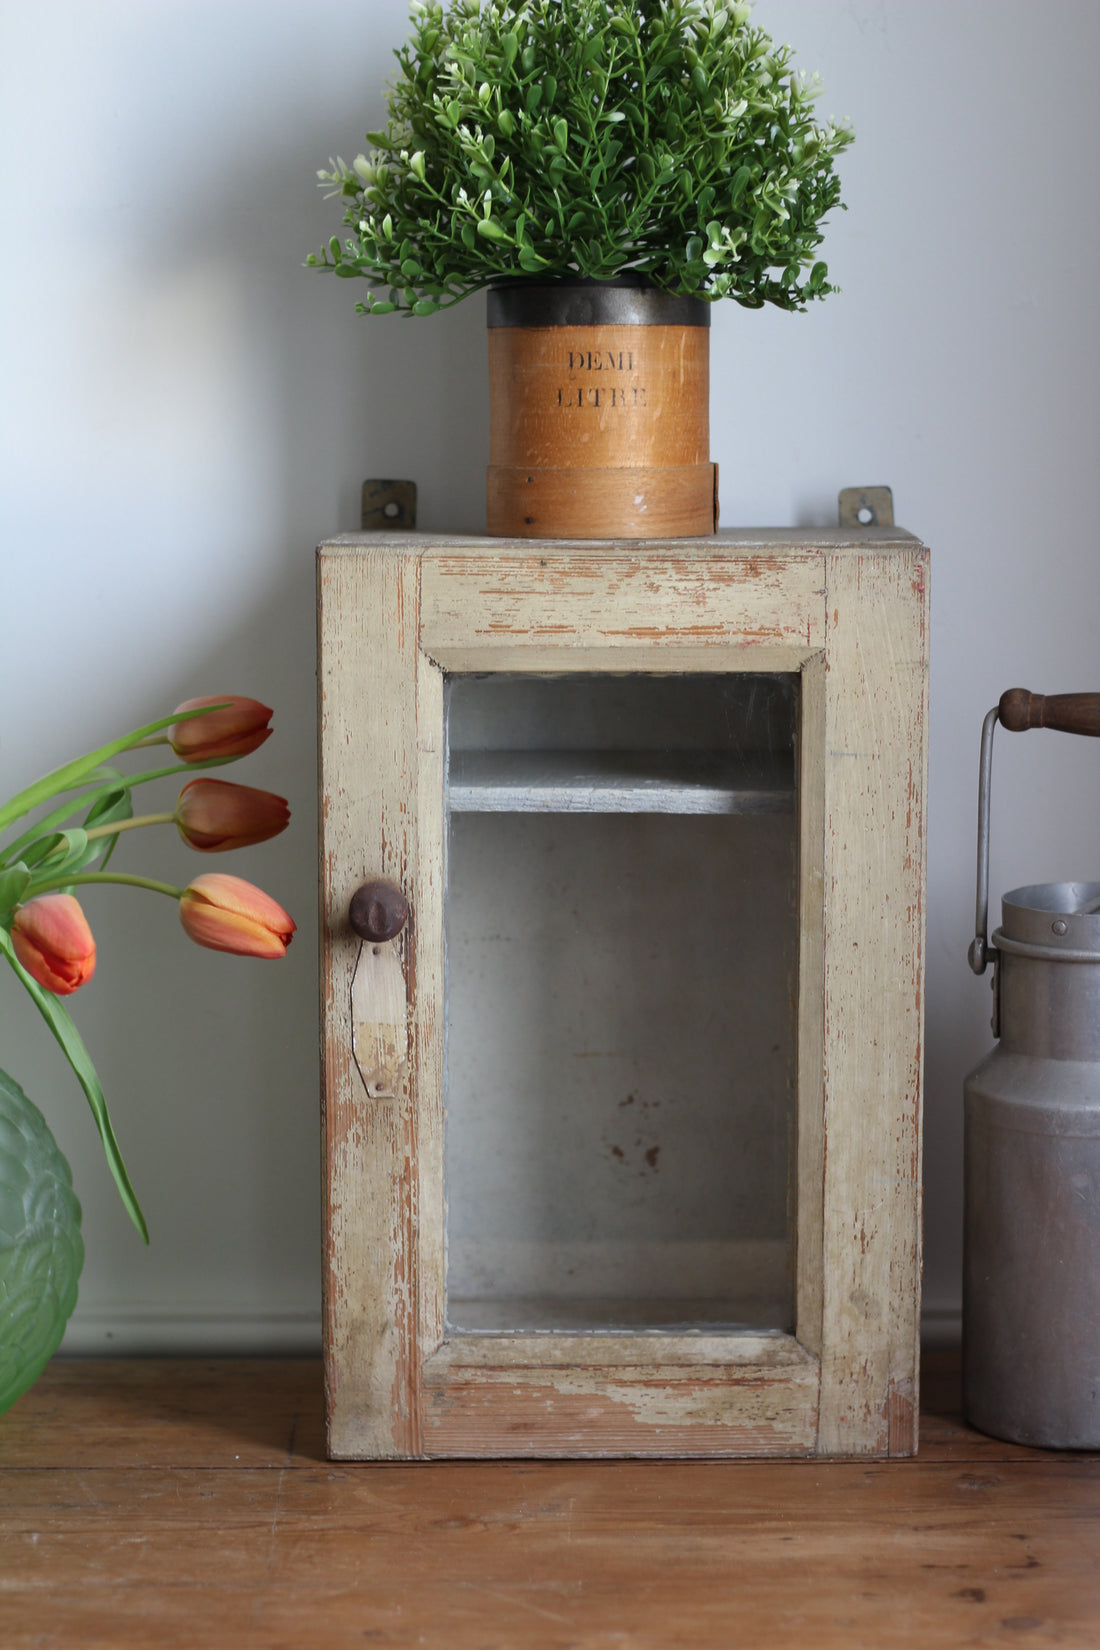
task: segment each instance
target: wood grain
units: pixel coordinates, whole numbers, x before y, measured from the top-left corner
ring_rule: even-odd
[[[408,1053],[406,981],[398,957],[389,943],[373,944],[362,943],[355,967],[351,990],[352,1041],[355,1060],[369,1099],[394,1098],[406,1069]]]
[[[391,945],[402,961],[413,1011],[412,1057],[395,1097],[370,1099],[355,1067],[350,1031],[352,975],[360,945],[346,917],[351,896],[364,880],[383,875],[403,889],[418,888],[416,766],[408,758],[417,748],[417,561],[368,550],[357,560],[322,560],[319,565],[319,750],[323,778],[321,816],[321,890],[324,1142],[327,1184],[324,1318],[332,1447],[339,1454],[350,1437],[376,1455],[419,1452],[416,1268],[412,1252],[417,1221],[416,1120],[416,951],[419,911],[413,898],[408,926]]]
[[[597,537],[606,535],[626,539],[648,539],[655,536],[693,537],[714,532],[718,512],[716,467],[709,463],[592,468],[569,468],[530,464],[511,466],[490,465],[487,472],[487,526],[490,533],[518,539]]]
[[[413,535],[342,540],[321,549],[322,833],[327,1212],[326,1336],[331,1453],[341,1458],[522,1452],[908,1454],[916,1444],[927,593],[927,551],[908,535],[891,530],[867,535],[750,533],[680,545],[489,545]],[[802,672],[802,802],[797,1323],[801,1365],[663,1368],[660,1335],[636,1368],[578,1370],[547,1335],[541,1365],[464,1365],[445,1334],[443,1107],[444,670],[697,669]],[[343,912],[365,875],[388,875],[410,893],[411,922],[398,941],[408,997],[410,1058],[396,1097],[369,1103],[349,1057],[351,947]]]
[[[740,1644],[783,1650],[925,1650],[962,1646],[1094,1650],[1100,1627],[1100,1456],[1065,1456],[1006,1445],[967,1430],[959,1418],[957,1356],[938,1356],[926,1368],[921,1457],[905,1462],[596,1462],[389,1464],[333,1467],[322,1460],[321,1366],[317,1360],[55,1362],[0,1424],[0,1640],[7,1650],[127,1650],[131,1646],[336,1650],[365,1645],[479,1650],[671,1650]]]
[[[906,553],[829,558],[828,573],[825,715],[824,968],[825,1190],[821,1423],[821,1453],[901,1454],[915,1448],[920,1287],[920,1128],[923,1056],[924,853],[927,692],[927,552],[918,547]]]
[[[489,331],[490,465],[510,467],[591,468],[706,465],[709,458],[709,327],[612,325],[576,327],[491,327]]]
[[[639,551],[562,549],[555,555],[448,554],[445,550],[425,558],[422,578],[421,643],[433,660],[444,650],[471,649],[488,644],[568,648],[574,670],[579,647],[670,648],[707,646],[738,650],[742,662],[726,668],[757,669],[753,650],[785,648],[798,662],[825,643],[824,567],[820,556],[777,553],[759,556],[702,554],[694,544],[684,554],[660,545]],[[670,668],[673,662],[653,653],[653,668]]]
[[[804,662],[801,674],[798,759],[799,767],[799,924],[796,1194],[797,1203],[796,1332],[803,1347],[820,1357],[822,1351],[824,1294],[822,1276],[823,1261],[825,1124],[824,1063],[824,1006],[825,918],[824,899],[826,658],[823,651]]]

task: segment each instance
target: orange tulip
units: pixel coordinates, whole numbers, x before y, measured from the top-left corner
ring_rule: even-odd
[[[213,705],[225,705],[224,709],[213,710],[206,715],[190,718],[173,726],[168,736],[168,741],[176,755],[185,762],[204,762],[219,758],[245,755],[255,750],[270,736],[272,729],[267,725],[273,713],[271,709],[250,698],[229,695],[190,699],[176,708],[177,713]]]
[[[183,892],[180,901],[180,918],[185,931],[196,943],[215,950],[270,959],[283,958],[297,926],[287,913],[262,890],[237,877],[219,873],[208,873],[195,878]]]
[[[70,995],[93,976],[96,962],[95,940],[77,898],[69,894],[49,893],[37,897],[17,909],[11,928],[13,946],[19,962],[38,983],[57,995]]]
[[[272,838],[286,828],[290,815],[285,799],[266,791],[208,778],[199,778],[185,785],[177,801],[176,820],[181,836],[188,845],[201,852],[217,852],[256,844]]]

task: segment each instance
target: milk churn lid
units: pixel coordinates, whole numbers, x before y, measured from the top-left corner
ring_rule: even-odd
[[[1002,899],[1002,928],[993,940],[997,947],[1007,950],[1024,949],[1027,954],[1043,954],[1053,960],[1078,961],[1100,960],[1100,883],[1063,882],[1024,886],[1005,894]]]

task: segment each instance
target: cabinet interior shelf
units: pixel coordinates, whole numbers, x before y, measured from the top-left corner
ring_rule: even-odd
[[[698,814],[789,814],[795,805],[792,759],[699,751],[525,750],[451,751],[447,798],[451,812],[639,813]]]

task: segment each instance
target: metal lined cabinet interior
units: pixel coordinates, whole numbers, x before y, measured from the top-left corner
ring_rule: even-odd
[[[325,1343],[329,1451],[335,1457],[908,1454],[916,1445],[923,924],[927,551],[899,529],[734,532],[668,544],[540,542],[371,534],[338,538],[319,549],[324,1125],[326,1176]]]

